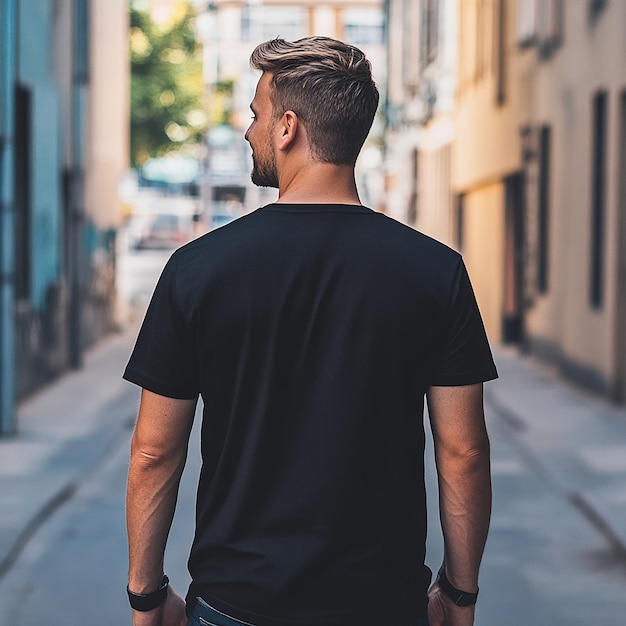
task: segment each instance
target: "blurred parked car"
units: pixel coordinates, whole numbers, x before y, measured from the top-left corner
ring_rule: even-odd
[[[211,228],[217,228],[226,224],[233,220],[234,216],[230,214],[217,213],[211,216]]]
[[[155,213],[134,216],[129,221],[127,232],[129,247],[136,249],[158,248],[162,249],[178,247],[192,240],[197,235],[193,215],[174,213]]]
[[[199,188],[200,166],[196,159],[189,157],[172,156],[149,159],[138,172],[138,183],[141,188],[159,190],[164,193],[175,195],[185,195],[195,197],[199,197]]]

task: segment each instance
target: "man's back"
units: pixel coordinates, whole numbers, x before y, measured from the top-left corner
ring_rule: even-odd
[[[197,532],[190,560],[193,596],[201,596],[226,613],[255,624],[332,624],[407,623],[423,614],[430,573],[424,566],[426,516],[423,477],[423,397],[430,385],[466,385],[484,381],[495,373],[469,283],[458,253],[382,215],[357,205],[304,205],[274,204],[263,208],[177,251],[165,270],[126,376],[154,393],[183,398],[203,395],[203,466],[198,495]]]
[[[253,115],[245,136],[252,149],[252,183],[277,188],[280,200],[177,251],[163,272],[125,375],[144,388],[132,440],[127,493],[129,556],[128,592],[135,626],[194,626],[245,622],[257,626],[424,626],[472,626],[478,587],[478,572],[488,530],[491,500],[488,439],[483,414],[482,383],[497,375],[466,271],[459,255],[410,229],[360,206],[354,166],[373,122],[380,99],[367,58],[357,47],[326,37],[309,37],[293,42],[276,39],[259,44],[250,55],[251,66],[261,72],[250,107]],[[198,395],[204,398],[203,467],[199,487],[197,531],[190,559],[192,582],[187,603],[168,585],[163,560]],[[425,526],[422,409],[425,391],[435,445],[444,558],[438,579],[427,591],[429,572],[423,565]]]

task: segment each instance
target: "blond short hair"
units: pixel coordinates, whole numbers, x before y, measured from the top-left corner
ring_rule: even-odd
[[[257,46],[250,57],[250,63],[253,68],[271,74],[270,93],[274,115],[279,118],[287,110],[293,111],[305,126],[313,156],[323,162],[338,164],[354,164],[372,125],[379,99],[379,94],[372,77],[370,63],[360,49],[337,40],[325,37],[308,37],[292,42],[281,39],[273,39]]]

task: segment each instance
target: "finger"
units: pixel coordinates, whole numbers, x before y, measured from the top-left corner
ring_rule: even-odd
[[[429,622],[429,626],[444,626],[445,622],[445,612],[440,599],[435,593],[429,599],[428,608]]]

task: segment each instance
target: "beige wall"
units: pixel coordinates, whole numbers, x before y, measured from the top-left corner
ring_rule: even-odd
[[[89,103],[86,182],[86,207],[89,215],[100,229],[115,227],[119,223],[120,213],[118,186],[128,167],[129,137],[129,79],[128,38],[128,8],[126,0],[92,0],[90,6],[91,29]]]
[[[463,202],[463,254],[490,341],[501,341],[501,326],[503,303],[504,259],[504,245],[502,233],[504,232],[503,187],[499,182],[473,190],[465,196]]]
[[[486,57],[476,38],[478,0],[462,2],[460,79],[456,112],[457,137],[454,147],[453,191],[465,195],[463,250],[491,338],[498,338],[500,325],[499,310],[501,305],[504,196],[501,185],[507,175],[523,170],[527,175],[525,216],[526,258],[527,269],[525,327],[531,349],[557,363],[568,376],[603,393],[611,393],[625,375],[622,353],[626,350],[626,334],[620,334],[620,316],[626,317],[626,295],[619,292],[618,254],[620,233],[619,218],[626,210],[626,196],[620,202],[619,189],[626,167],[620,160],[621,125],[620,96],[626,85],[626,65],[614,61],[626,53],[623,26],[626,22],[626,2],[607,3],[595,21],[590,20],[587,2],[563,2],[562,40],[551,53],[543,56],[536,43],[527,48],[519,45],[516,3],[508,3],[506,83],[504,104],[496,102],[497,64]],[[593,143],[592,100],[598,90],[608,93],[604,234],[604,299],[601,308],[593,308],[590,302]],[[538,293],[536,269],[538,254],[538,130],[544,125],[551,129],[549,192],[548,285],[545,293]],[[533,129],[535,139],[528,162],[522,162],[520,134],[523,125]],[[488,0],[480,3],[481,7],[496,6]]]
[[[443,143],[438,142],[428,143],[428,139],[438,140],[436,127],[442,128],[441,132],[447,134],[453,132],[453,125],[445,123],[447,118],[443,117],[435,121],[435,126],[422,142],[419,154],[418,183],[418,209],[416,227],[421,231],[452,247],[457,248],[456,224],[454,199],[451,190],[451,151],[450,137]]]
[[[540,297],[528,312],[527,323],[532,337],[577,377],[600,390],[609,392],[614,384],[620,347],[616,340],[618,284],[618,212],[626,209],[619,206],[620,165],[619,160],[620,110],[620,93],[626,86],[626,67],[614,59],[622,57],[626,50],[623,26],[626,21],[626,3],[609,3],[593,25],[589,21],[584,3],[566,3],[563,44],[548,62],[536,64],[535,95],[529,117],[531,122],[551,125],[553,134],[550,252],[550,284],[547,294]],[[601,309],[593,309],[589,302],[591,249],[592,149],[592,98],[600,88],[608,93],[608,108],[605,194],[604,301]]]
[[[493,95],[494,87],[492,80],[488,79],[463,95],[458,102],[456,114],[457,136],[454,153],[454,188],[460,191],[504,177],[520,169],[521,163],[520,144],[518,134],[520,116],[516,101],[500,107],[495,106]],[[511,100],[515,97],[512,93]]]
[[[528,85],[518,78],[526,73],[526,67],[515,54],[515,12],[512,8],[513,3],[507,3],[505,35],[506,41],[504,99],[498,102],[498,64],[503,61],[497,54],[495,40],[498,21],[496,1],[465,0],[460,4],[459,23],[459,84],[455,111],[456,137],[453,146],[452,189],[456,195],[463,195],[462,252],[472,280],[490,340],[498,342],[502,337],[502,314],[504,291],[504,263],[505,211],[504,178],[522,169],[519,134],[520,119],[529,97]]]
[[[497,3],[493,0],[464,0],[460,3],[459,24],[459,82],[456,107],[457,136],[454,148],[454,175],[453,184],[456,191],[463,191],[476,185],[481,185],[513,173],[521,168],[521,155],[519,137],[519,125],[532,95],[532,82],[527,62],[517,54],[515,1],[507,1],[505,36],[506,40],[504,61],[505,66],[504,98],[502,102],[497,101],[499,59],[494,42],[494,32],[497,26]],[[478,20],[483,22],[481,29],[485,36],[482,46],[477,38]],[[481,17],[479,13],[479,7],[488,8]]]

